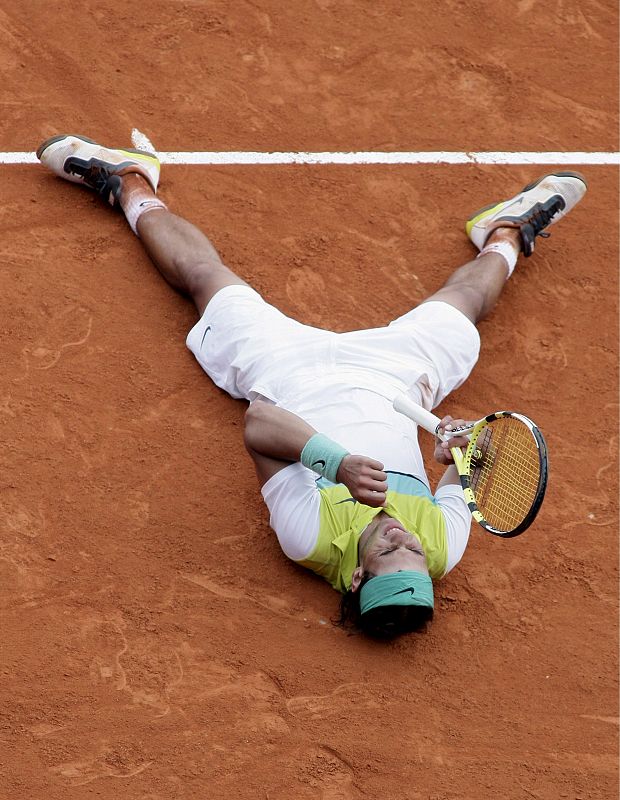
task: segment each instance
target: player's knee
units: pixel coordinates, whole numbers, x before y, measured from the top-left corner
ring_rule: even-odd
[[[485,301],[485,296],[483,291],[478,287],[468,282],[457,282],[447,285],[441,289],[428,300],[438,300],[449,304],[461,311],[464,315],[474,323],[479,319],[484,307]]]
[[[183,272],[189,293],[193,295],[197,293],[203,292],[208,285],[211,277],[211,269],[209,265],[200,261],[192,261],[183,264],[182,271]]]

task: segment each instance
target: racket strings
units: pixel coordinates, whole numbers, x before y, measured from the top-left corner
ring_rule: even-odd
[[[540,459],[537,445],[533,435],[526,424],[512,417],[506,417],[494,421],[484,428],[476,440],[471,462],[471,485],[479,510],[490,525],[496,528],[508,531],[518,526],[528,514],[537,496],[540,478]]]

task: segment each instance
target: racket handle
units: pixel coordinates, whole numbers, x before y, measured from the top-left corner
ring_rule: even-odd
[[[393,402],[393,406],[395,410],[407,416],[430,433],[436,435],[438,426],[441,420],[434,414],[428,411],[405,395],[401,393],[396,396]]]

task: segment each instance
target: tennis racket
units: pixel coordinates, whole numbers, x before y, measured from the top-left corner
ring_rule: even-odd
[[[548,469],[547,448],[543,435],[535,424],[523,415],[508,411],[501,411],[490,414],[474,423],[452,428],[448,435],[440,435],[438,431],[440,419],[402,394],[396,397],[393,403],[395,410],[406,415],[420,426],[444,441],[455,436],[468,436],[469,442],[464,454],[460,448],[451,448],[465,498],[473,518],[486,530],[496,535],[507,538],[521,534],[532,524],[541,506],[547,485]]]

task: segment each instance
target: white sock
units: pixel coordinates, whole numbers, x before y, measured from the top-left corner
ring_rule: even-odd
[[[520,250],[518,246],[507,240],[503,240],[491,244],[485,245],[477,257],[478,258],[489,253],[496,253],[504,258],[506,262],[508,270],[507,279],[511,276],[514,270]]]
[[[128,192],[121,202],[121,206],[128,222],[134,233],[138,236],[137,227],[138,219],[146,212],[158,209],[166,210],[168,207],[151,192],[136,190]]]

